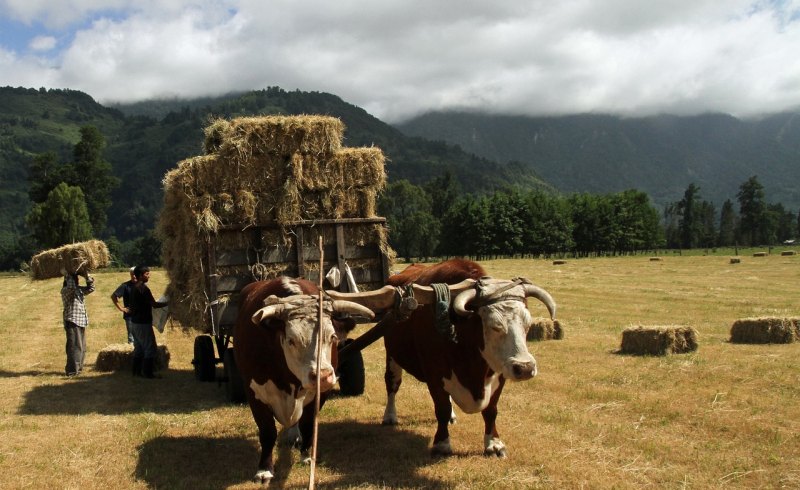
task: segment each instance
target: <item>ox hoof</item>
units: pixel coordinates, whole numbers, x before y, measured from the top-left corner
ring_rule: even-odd
[[[491,457],[506,458],[506,446],[500,439],[487,436],[486,435],[485,442],[484,456]]]
[[[498,449],[486,448],[484,451],[484,456],[489,457],[497,457],[503,459],[507,457],[506,449],[504,448]]]
[[[307,451],[301,451],[300,455],[302,463],[306,465],[310,465],[312,461],[311,455],[310,455],[309,451],[305,450]]]
[[[254,482],[263,484],[268,483],[273,477],[273,473],[268,470],[259,470],[254,477]]]
[[[431,449],[431,456],[436,457],[447,457],[452,456],[453,452],[448,439],[447,440],[434,444]]]
[[[382,425],[385,426],[394,426],[398,425],[398,423],[397,419],[383,419],[382,421]]]

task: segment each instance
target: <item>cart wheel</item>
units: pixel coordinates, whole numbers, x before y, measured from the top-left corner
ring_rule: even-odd
[[[215,381],[216,376],[215,357],[213,342],[211,337],[206,335],[195,337],[194,350],[194,359],[192,362],[194,366],[194,373],[197,380],[202,381]]]
[[[338,373],[339,381],[340,395],[345,396],[357,396],[363,394],[365,386],[365,378],[364,363],[362,355],[360,351],[349,352],[345,357],[339,359]],[[347,339],[342,343],[342,347],[351,343],[354,339]]]
[[[226,391],[228,399],[231,403],[245,403],[246,397],[242,379],[236,364],[233,348],[230,347],[225,350],[223,357],[223,362],[224,372],[226,380]]]

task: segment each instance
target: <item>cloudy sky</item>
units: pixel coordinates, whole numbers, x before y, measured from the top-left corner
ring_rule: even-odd
[[[321,0],[0,0],[0,85],[77,89],[104,103],[134,101],[151,98],[214,95],[273,86],[335,94],[390,123],[427,111],[452,108],[532,115],[589,112],[639,115],[667,112],[681,115],[717,110],[742,117],[800,108],[800,0],[383,0],[377,1]]]

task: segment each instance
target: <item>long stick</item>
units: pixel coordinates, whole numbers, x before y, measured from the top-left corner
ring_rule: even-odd
[[[309,490],[313,490],[315,486],[315,469],[317,450],[318,428],[318,418],[320,410],[321,384],[320,368],[321,362],[321,347],[322,349],[321,335],[323,307],[323,263],[324,259],[323,250],[323,239],[320,234],[319,241],[320,262],[319,275],[319,300],[317,332],[317,348],[316,367],[317,371],[316,384],[315,411],[313,429],[312,450],[310,470]]]

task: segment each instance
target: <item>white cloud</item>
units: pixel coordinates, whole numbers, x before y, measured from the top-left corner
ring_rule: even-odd
[[[38,36],[33,38],[29,44],[30,49],[34,51],[49,51],[56,47],[57,42],[56,38],[52,36]]]
[[[128,101],[167,95],[190,97],[273,86],[332,92],[390,122],[430,109],[461,108],[528,114],[586,112],[611,112],[636,115],[657,112],[692,113],[715,110],[746,116],[800,106],[800,58],[794,52],[800,44],[800,0],[777,2],[758,0],[672,0],[654,3],[637,0],[584,0],[509,2],[390,0],[379,2],[270,0],[191,1],[77,0],[0,0],[4,15],[28,23],[81,26],[70,43],[49,64],[19,55],[10,60],[0,56],[0,75],[5,80],[38,79],[85,91],[102,101]]]

